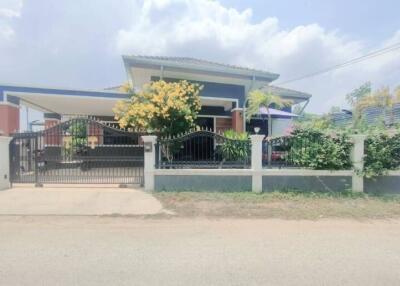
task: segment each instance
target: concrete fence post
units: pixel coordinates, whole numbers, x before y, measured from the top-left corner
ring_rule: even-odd
[[[9,145],[10,142],[12,138],[10,137],[0,136],[0,190],[2,190],[10,188],[10,172],[9,174],[10,166]]]
[[[157,139],[157,136],[142,136],[142,139],[144,143],[144,187],[145,191],[153,191],[154,189],[154,176],[156,152],[155,151]]]
[[[352,188],[353,192],[363,192],[364,190],[364,178],[362,174],[360,174],[364,167],[364,144],[366,137],[366,135],[353,135],[349,136],[351,137],[353,144],[352,152],[351,153],[351,157],[353,165]]]
[[[251,143],[251,168],[253,172],[252,173],[252,191],[257,193],[261,193],[262,191],[262,176],[261,172],[262,168],[262,144],[264,137],[264,135],[250,135]]]

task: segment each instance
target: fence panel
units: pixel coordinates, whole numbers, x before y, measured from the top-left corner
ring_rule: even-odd
[[[315,145],[321,144],[319,137],[303,138],[300,139],[292,136],[281,136],[283,137],[270,138],[266,138],[263,142],[263,167],[271,168],[294,167],[300,168],[301,167],[305,167],[296,158],[302,157],[302,155],[306,154],[309,156],[313,156],[313,152],[316,150]]]
[[[250,139],[242,140],[229,139],[220,134],[205,130],[191,132],[174,138],[161,138],[158,142],[156,148],[157,155],[156,164],[158,168],[250,168],[251,148]]]

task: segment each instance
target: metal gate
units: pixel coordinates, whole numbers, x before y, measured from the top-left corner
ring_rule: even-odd
[[[141,134],[122,130],[114,126],[102,123],[98,121],[86,118],[75,118],[38,132],[14,134],[13,138],[10,144],[10,178],[12,183],[34,183],[39,186],[45,183],[58,183],[121,184],[144,184],[144,148],[140,138]]]

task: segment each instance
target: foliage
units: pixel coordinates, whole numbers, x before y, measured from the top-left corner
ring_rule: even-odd
[[[373,125],[385,125],[384,118],[385,113],[390,112],[394,104],[400,102],[400,91],[399,87],[392,92],[388,87],[383,87],[372,92],[371,83],[367,82],[347,95],[346,94],[346,99],[353,109],[353,128],[356,130],[364,130],[368,128]],[[372,124],[366,124],[365,111],[372,107],[378,107],[382,108],[383,113],[382,114],[381,119],[375,120],[376,122]]]
[[[189,83],[188,81],[170,82],[166,82],[161,80],[145,85],[143,89],[137,93],[132,93],[129,101],[119,101],[113,110],[121,128],[130,127],[137,131],[155,131],[164,136],[171,136],[185,132],[194,126],[194,122],[201,107],[199,93],[202,87],[197,84]]]
[[[246,116],[248,121],[255,115],[259,114],[260,107],[266,107],[269,114],[269,109],[273,107],[280,108],[291,105],[292,101],[283,98],[270,92],[266,92],[259,90],[252,90],[249,94],[248,106]]]
[[[369,107],[392,107],[393,103],[394,103],[394,99],[391,94],[390,90],[387,86],[377,90],[372,93],[369,94],[357,101],[356,106],[357,109],[361,111]]]
[[[294,120],[295,124],[297,128],[308,129],[308,128],[321,130],[323,132],[328,133],[332,131],[338,132],[343,132],[343,131],[354,134],[363,134],[373,132],[377,130],[383,131],[387,129],[387,123],[384,119],[391,115],[393,105],[399,103],[400,103],[400,86],[392,92],[387,86],[376,90],[372,90],[371,83],[367,82],[347,95],[346,98],[351,107],[352,119],[349,120],[348,124],[344,123],[339,125],[335,124],[332,119],[332,115],[340,110],[340,108],[334,106],[328,113],[320,115],[307,113],[304,113]],[[372,118],[367,118],[370,108],[380,108],[382,112],[381,116],[377,116]]]
[[[251,151],[249,141],[249,137],[247,133],[239,133],[232,130],[228,130],[224,132],[224,137],[227,138],[221,146],[221,150],[223,157],[226,161],[239,161],[247,159]]]
[[[335,170],[341,170],[350,169],[352,165],[350,156],[352,144],[348,137],[343,134],[326,135],[319,131],[314,129],[295,129],[292,133],[289,142],[289,146],[290,150],[289,155],[290,159],[295,165],[314,169]]]
[[[64,156],[70,156],[74,155],[73,152],[75,153],[81,149],[80,147],[86,146],[87,144],[87,127],[85,123],[77,121],[72,121],[72,125],[71,123],[68,127],[67,126],[65,132],[71,136],[69,137],[65,137],[71,140],[69,141],[64,143],[62,150]]]
[[[294,119],[294,124],[296,128],[301,129],[310,129],[323,130],[327,130],[331,128],[331,122],[329,116],[330,115],[322,115],[307,113],[303,113],[303,114]]]
[[[353,106],[360,100],[370,94],[372,90],[371,86],[371,82],[368,81],[359,87],[353,90],[353,91],[346,95],[346,99],[348,103],[352,106]]]
[[[270,113],[269,108],[275,107],[276,108],[280,108],[291,105],[292,101],[283,98],[270,92],[265,92],[261,90],[254,90],[249,93],[249,98],[247,111],[246,115],[248,122],[255,115],[259,114],[260,107],[267,107],[268,123],[268,135],[270,136],[272,133],[272,118]]]
[[[332,106],[330,109],[329,113],[331,114],[334,113],[341,112],[341,108],[338,106]]]
[[[124,82],[118,89],[120,92],[130,93],[130,94],[134,93],[134,92],[131,85],[128,81]]]
[[[68,133],[72,135],[72,145],[75,146],[80,146],[78,147],[85,146],[87,143],[87,127],[86,123],[77,121],[79,122],[73,122],[68,128]]]
[[[384,175],[387,171],[396,169],[400,168],[400,133],[393,135],[388,135],[390,134],[379,132],[381,133],[372,134],[368,136],[365,142],[364,174],[367,177],[371,177],[375,176]]]
[[[394,98],[396,102],[396,103],[400,102],[400,86],[399,86],[395,89],[394,94]]]

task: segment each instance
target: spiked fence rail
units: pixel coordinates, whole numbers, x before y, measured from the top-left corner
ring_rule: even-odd
[[[308,130],[295,130],[293,135],[273,138],[265,138],[263,146],[263,165],[270,167],[289,167],[306,168],[322,170],[345,170],[352,168],[351,159],[351,150],[353,143],[348,135],[326,135],[318,131]]]
[[[280,137],[270,138],[265,138],[263,142],[263,167],[276,167],[280,168],[285,167],[305,167],[300,164],[296,163],[294,159],[296,154],[301,153],[312,153],[312,145],[320,143],[317,138],[311,138],[299,140],[290,136],[284,136]]]
[[[15,134],[10,144],[10,157],[11,161],[10,172],[11,182],[18,183],[35,183],[39,185],[46,183],[107,183],[120,184],[143,183],[143,174],[144,148],[140,138],[142,134],[123,130],[112,124],[105,124],[90,117],[78,117],[64,122],[44,130],[36,132]]]
[[[180,134],[174,137],[167,137],[159,139],[156,146],[156,167],[161,168],[250,168],[251,148],[251,144],[249,139],[243,140],[237,140],[228,138],[219,133],[215,133],[210,130],[204,129],[196,129],[184,134]]]

